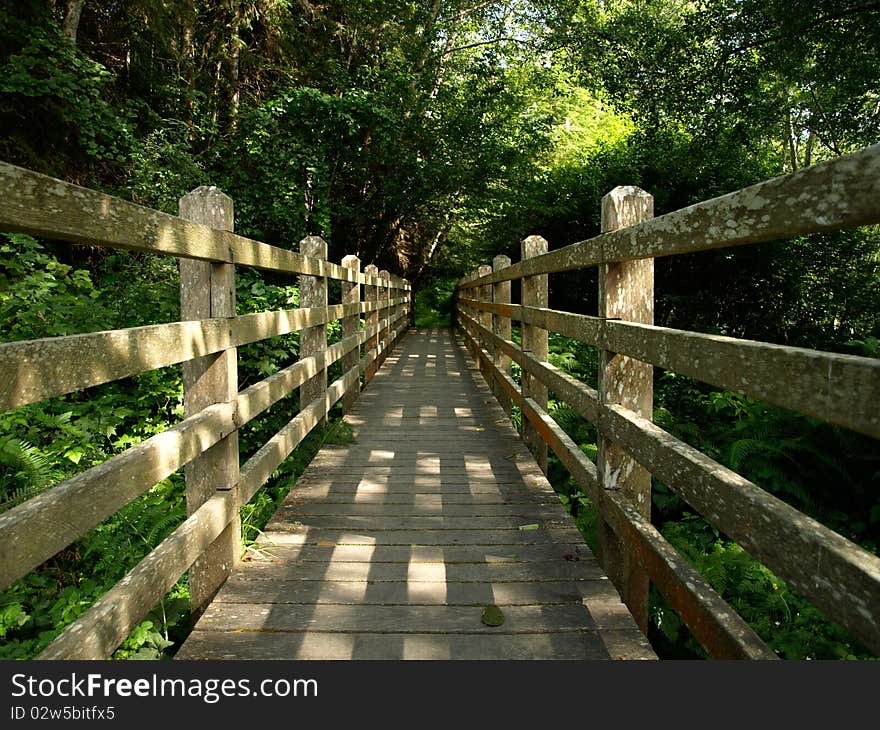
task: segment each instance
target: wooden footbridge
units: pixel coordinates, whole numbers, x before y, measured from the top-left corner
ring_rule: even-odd
[[[180,423],[0,515],[0,588],[15,582],[172,473],[185,467],[189,516],[162,543],[52,642],[39,658],[103,658],[109,656],[184,573],[188,572],[195,625],[178,658],[654,658],[646,639],[648,585],[655,585],[712,657],[775,658],[772,651],[650,524],[651,475],[880,655],[880,559],[652,424],[652,369],[657,366],[880,438],[880,361],[657,327],[653,323],[653,258],[880,222],[880,147],[876,147],[653,219],[652,197],[637,188],[617,188],[603,199],[601,235],[552,251],[541,237],[523,240],[521,262],[498,257],[458,283],[455,331],[413,329],[410,284],[349,256],[333,265],[321,238],[304,238],[297,253],[233,234],[232,201],[215,188],[200,188],[183,198],[176,218],[0,162],[0,230],[21,231],[57,240],[175,256],[181,260],[181,322],[0,345],[0,409],[15,408],[169,365],[182,364],[186,415]],[[339,401],[355,436],[351,444],[324,447],[292,489],[255,547],[241,560],[239,510]],[[236,315],[235,268],[251,267],[300,277],[301,308]],[[597,557],[590,552],[545,478],[549,448],[589,496],[597,515]],[[299,331],[296,361],[262,381],[238,390],[238,346]],[[598,266],[600,311],[596,317],[549,308],[548,275]],[[599,386],[594,389],[547,363],[548,331],[586,342],[599,351]],[[300,406],[283,428],[243,464],[239,459],[237,430],[299,388]],[[549,392],[597,425],[598,459],[592,462],[548,414]],[[341,338],[329,345],[326,325],[341,319]],[[340,281],[338,304],[328,302],[328,280]],[[521,281],[519,303],[510,302],[513,280]]]

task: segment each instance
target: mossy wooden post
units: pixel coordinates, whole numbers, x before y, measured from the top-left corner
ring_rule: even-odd
[[[180,259],[180,296],[182,321],[235,316],[235,272],[233,264]],[[217,353],[196,358],[182,363],[185,417],[193,416],[213,404],[233,402],[238,393],[237,349],[233,347]],[[236,430],[222,439],[188,464],[185,469],[187,514],[191,515],[219,490],[237,490],[239,479],[238,434]],[[199,618],[237,563],[240,553],[240,521],[237,515],[189,570],[190,602],[193,622]],[[214,187],[201,186],[179,200],[179,213],[181,218],[227,231],[234,230],[234,208],[232,199]]]
[[[521,294],[522,306],[547,308],[549,299],[549,278],[546,274],[522,277]],[[546,361],[548,356],[548,333],[546,329],[522,323],[522,349],[540,361]],[[528,419],[522,418],[523,438],[543,472],[547,474],[547,445]],[[531,398],[546,411],[548,398],[547,386],[524,371],[521,376],[523,397]],[[548,242],[540,236],[531,236],[522,241],[521,256],[523,260],[548,252]]]
[[[498,336],[506,340],[511,340],[511,319],[496,313],[492,313],[492,331]],[[497,304],[511,304],[511,284],[509,280],[492,284],[492,301]],[[501,372],[511,374],[511,359],[497,347],[494,352],[494,363]],[[507,393],[499,384],[495,383],[494,393],[502,407],[509,416],[511,412],[511,404],[510,397]],[[508,256],[500,255],[493,258],[492,271],[498,271],[511,265],[511,260]]]
[[[360,284],[357,279],[353,282],[342,281],[342,287],[341,304],[360,304]],[[360,331],[360,316],[357,312],[342,319],[342,338],[358,335]],[[348,413],[359,396],[361,384],[360,377],[358,377],[351,388],[343,396],[342,403],[343,413]],[[360,347],[356,347],[343,357],[343,371],[347,372],[358,364],[360,356]],[[357,278],[360,274],[360,259],[354,255],[347,255],[342,260],[342,266],[353,271]]]
[[[327,281],[325,277],[300,275],[299,279],[300,295],[300,306],[304,308],[326,308],[328,304]],[[300,359],[324,353],[327,347],[326,336],[326,324],[304,328],[300,334]],[[314,400],[324,395],[327,389],[327,370],[325,366],[314,376],[300,386],[300,408],[304,409]],[[300,253],[309,257],[326,260],[327,256],[327,244],[321,237],[309,236],[300,241]],[[326,415],[318,425],[325,425],[327,421]]]
[[[654,261],[650,258],[599,265],[599,317],[653,325],[654,308]],[[653,366],[628,357],[599,349],[598,388],[600,403],[616,403],[636,412],[646,419],[652,419],[653,403]],[[603,565],[643,632],[647,632],[649,579],[647,575],[610,527],[600,517],[597,527],[598,552]],[[598,445],[597,468],[601,487],[607,490],[619,490],[641,515],[650,521],[651,509],[651,474],[642,467],[618,444],[600,436]],[[606,232],[628,227],[653,217],[653,196],[636,187],[616,187],[602,199],[601,230]]]
[[[379,295],[380,302],[382,303],[382,309],[380,309],[380,319],[385,321],[385,325],[380,335],[378,368],[384,363],[391,345],[391,326],[390,322],[391,314],[390,300],[391,296],[391,276],[389,271],[382,269],[378,274],[382,282]]]
[[[378,341],[379,333],[377,332],[366,340],[365,347],[365,355],[366,363],[364,379],[364,386],[368,384],[375,374],[378,364]],[[373,304],[377,303],[379,299],[379,288],[374,285],[365,285],[364,289],[366,301]],[[366,314],[365,324],[368,329],[378,327],[380,316],[378,309],[374,309]],[[364,268],[365,275],[371,277],[378,277],[378,268],[371,263]]]
[[[492,303],[492,298],[493,288],[491,284],[486,284],[480,286],[475,289],[476,297],[479,301],[486,303]],[[488,329],[492,330],[492,313],[485,310],[478,310],[476,318],[480,325]],[[484,361],[480,360],[480,368],[486,381],[490,388],[495,389],[495,382],[491,368]],[[477,340],[491,356],[494,352],[494,345],[481,333],[477,333]],[[478,266],[477,275],[481,277],[492,273],[492,266],[487,264]]]

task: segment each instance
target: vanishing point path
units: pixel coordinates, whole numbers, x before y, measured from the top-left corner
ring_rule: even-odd
[[[356,434],[354,444],[323,447],[272,519],[257,547],[226,582],[178,654],[179,659],[609,659],[656,658],[643,636],[532,457],[469,358],[448,330],[411,330],[392,352],[346,418]],[[486,605],[500,606],[504,619],[501,626],[486,626],[481,619]]]

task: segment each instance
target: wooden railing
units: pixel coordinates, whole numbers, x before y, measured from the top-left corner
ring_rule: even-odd
[[[652,473],[710,522],[844,627],[874,652],[880,655],[880,559],[656,426],[651,420],[654,366],[813,416],[880,439],[880,360],[749,341],[653,326],[653,257],[739,245],[880,222],[880,145],[655,218],[651,196],[636,188],[617,188],[603,199],[601,235],[548,253],[545,240],[533,236],[522,243],[522,261],[513,265],[503,256],[460,281],[456,293],[456,323],[486,378],[509,413],[511,402],[521,408],[524,439],[544,466],[548,445],[590,498],[598,513],[597,552],[643,631],[647,625],[648,582],[653,582],[712,657],[775,658],[775,654],[650,523]],[[548,274],[599,266],[599,317],[548,309]],[[599,348],[598,390],[590,387],[547,362],[547,330]],[[547,413],[547,389],[597,427],[598,457],[595,465]],[[510,280],[522,279],[522,303],[510,303]],[[522,346],[511,341],[511,319],[522,323]],[[511,360],[522,368],[521,386],[511,378]]]
[[[185,418],[180,423],[65,481],[0,515],[0,590],[19,579],[186,464],[187,519],[44,650],[39,659],[104,658],[110,655],[188,569],[192,612],[198,616],[233,569],[240,553],[239,508],[250,500],[281,463],[340,399],[348,410],[360,391],[362,374],[368,383],[408,324],[412,306],[410,284],[369,264],[361,274],[357,257],[347,255],[339,266],[326,260],[326,244],[316,236],[302,240],[299,254],[233,234],[233,201],[215,188],[201,187],[180,200],[180,217],[169,215],[0,162],[0,230],[24,232],[56,240],[180,257],[181,321],[134,328],[0,344],[0,412],[170,365],[183,364]],[[301,308],[235,316],[235,270],[236,265],[300,276]],[[299,361],[238,392],[237,346],[300,331]],[[299,387],[301,410],[252,457],[239,467],[238,429]],[[327,304],[327,279],[342,281],[342,303]],[[342,319],[342,340],[327,347],[326,324]],[[328,386],[327,367],[341,359],[344,374]]]

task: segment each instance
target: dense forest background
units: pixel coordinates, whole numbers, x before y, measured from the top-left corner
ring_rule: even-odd
[[[454,281],[500,252],[518,260],[520,239],[540,233],[556,248],[598,233],[600,196],[618,184],[639,185],[654,195],[658,214],[874,144],[880,137],[880,4],[866,0],[324,0],[17,0],[0,5],[0,159],[176,214],[178,198],[198,185],[215,184],[235,199],[237,232],[289,249],[310,233],[328,240],[331,261],[351,253],[413,281],[420,325],[447,324]],[[657,324],[872,356],[880,355],[880,232],[874,227],[657,261]],[[655,420],[671,431],[874,552],[880,540],[880,464],[875,441],[658,370]],[[0,334],[7,341],[174,320],[179,314],[175,262],[147,256],[60,245],[18,234],[0,234]],[[179,372],[171,368],[0,415],[0,510],[11,506],[175,422],[182,413]],[[181,475],[175,475],[0,596],[0,657],[26,657],[38,652],[184,517]],[[783,657],[867,657],[865,650],[657,482],[654,522]],[[185,579],[116,654],[120,657],[165,657],[187,629]],[[320,442],[346,436],[333,426],[313,437],[244,511],[245,537],[250,540]],[[297,305],[296,284],[244,272],[238,281],[241,312]],[[274,372],[296,356],[295,335],[243,348],[242,384]],[[700,651],[658,595],[652,607],[654,645],[666,656],[700,656]],[[551,307],[595,313],[597,281],[588,273],[551,276]],[[596,352],[563,338],[552,339],[552,361],[588,381],[595,379]],[[550,475],[590,540],[591,507],[555,462]],[[241,435],[245,457],[290,417],[288,402]],[[553,415],[592,454],[596,433],[565,405],[552,403]]]

